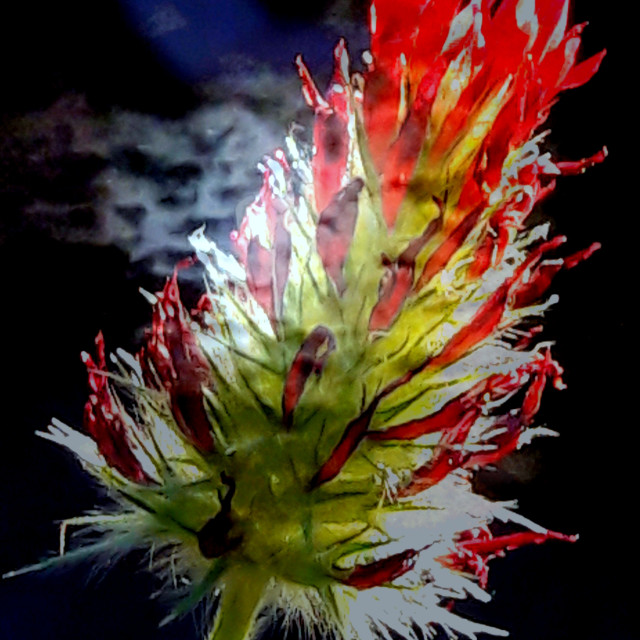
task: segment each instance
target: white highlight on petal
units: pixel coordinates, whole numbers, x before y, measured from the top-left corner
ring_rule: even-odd
[[[520,0],[516,6],[516,18],[518,26],[520,29],[529,35],[529,46],[534,42],[537,36],[539,27],[536,11],[536,4],[535,0]]]
[[[531,444],[532,440],[537,437],[558,437],[559,433],[553,430],[549,429],[545,427],[534,427],[526,430],[521,434],[518,440],[518,448],[527,445]]]
[[[569,4],[569,0],[564,0],[564,2],[560,17],[557,22],[554,29],[544,50],[542,56],[558,47],[561,43],[567,28]]]
[[[107,468],[106,462],[98,450],[95,442],[89,437],[71,428],[59,420],[54,418],[48,427],[48,431],[36,431],[36,435],[67,448],[77,455],[81,462],[97,470]]]
[[[197,257],[205,267],[210,278],[218,286],[224,286],[224,280],[221,279],[221,271],[235,280],[242,282],[246,281],[246,275],[244,269],[233,256],[227,254],[220,250],[214,241],[209,239],[205,235],[205,225],[191,233],[188,238],[190,243],[196,251]]]
[[[141,287],[139,287],[139,291],[143,296],[150,304],[155,305],[158,303],[158,297]]]
[[[140,385],[142,384],[143,376],[141,367],[139,361],[134,357],[123,349],[119,347],[116,351],[117,356],[119,357],[121,361],[127,365],[135,375],[135,382]]]

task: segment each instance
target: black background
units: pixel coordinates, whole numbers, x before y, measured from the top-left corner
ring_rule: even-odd
[[[624,177],[625,158],[637,135],[622,109],[632,99],[624,85],[634,65],[626,56],[612,3],[581,0],[574,11],[574,22],[590,21],[582,49],[588,56],[605,47],[610,51],[597,77],[587,86],[564,95],[549,120],[556,154],[565,160],[585,157],[607,143],[611,157],[583,176],[564,178],[543,209],[576,250],[598,239],[604,247],[585,264],[556,280],[561,303],[549,314],[546,337],[557,341],[555,355],[566,368],[567,391],[546,393],[540,420],[561,432],[561,438],[536,442],[528,452],[506,463],[487,489],[497,498],[519,499],[522,513],[549,528],[582,536],[576,545],[552,543],[511,553],[507,559],[493,561],[489,589],[496,592],[492,604],[467,607],[470,616],[509,630],[515,640],[623,640],[638,636],[632,625],[637,564],[631,515],[635,509],[636,397],[632,367],[636,346],[629,322],[637,288],[634,279],[631,223],[636,214],[635,182]],[[100,502],[99,494],[69,455],[33,435],[54,416],[78,426],[86,395],[84,371],[77,353],[91,346],[97,330],[104,329],[112,346],[135,347],[135,329],[147,322],[150,309],[137,291],[140,284],[154,291],[161,283],[149,274],[131,272],[125,255],[113,248],[60,242],[15,223],[17,213],[5,202],[0,238],[0,306],[3,379],[1,397],[0,475],[2,479],[0,572],[34,562],[57,546],[57,520],[79,514]],[[177,118],[201,102],[196,88],[170,72],[125,21],[115,1],[28,3],[6,7],[0,28],[2,135],[14,115],[45,108],[68,91],[85,95],[94,109],[108,111],[113,105]],[[0,639],[185,639],[197,636],[191,618],[158,631],[156,626],[164,611],[160,603],[148,597],[157,585],[144,571],[137,571],[135,557],[90,580],[91,567],[86,565],[54,574],[34,574],[0,583]],[[328,2],[301,2],[291,13],[283,2],[264,3],[279,20],[287,17],[290,29],[307,27],[327,12]]]

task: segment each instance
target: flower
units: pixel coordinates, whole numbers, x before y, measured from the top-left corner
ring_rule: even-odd
[[[97,357],[83,353],[91,390],[82,434],[56,421],[43,436],[72,449],[86,468],[119,497],[121,512],[74,519],[68,525],[88,524],[105,534],[95,549],[154,546],[159,567],[172,566],[187,582],[174,616],[207,597],[219,599],[210,640],[244,640],[259,632],[265,610],[284,609],[291,618],[301,614],[311,626],[348,638],[390,637],[391,630],[412,638],[417,624],[429,638],[437,625],[452,634],[505,633],[462,618],[448,604],[470,596],[487,600],[488,561],[508,550],[552,539],[574,542],[575,537],[550,531],[473,491],[474,470],[492,465],[536,436],[552,433],[534,425],[546,385],[562,388],[562,368],[552,357],[549,343],[538,342],[539,318],[556,298],[543,299],[554,277],[594,253],[597,244],[568,256],[557,253],[566,238],[549,235],[549,226],[529,224],[532,208],[555,187],[556,176],[580,172],[605,158],[606,149],[578,162],[558,162],[541,149],[546,134],[538,132],[559,92],[585,84],[597,70],[605,52],[577,63],[582,25],[567,28],[568,0],[408,0],[401,11],[390,0],[376,0],[371,7],[371,44],[362,73],[352,72],[345,42],[337,44],[330,87],[321,94],[301,57],[296,60],[305,98],[315,113],[313,149],[293,136],[260,166],[264,184],[232,238],[236,256],[225,255],[200,229],[190,236],[197,257],[206,270],[207,290],[191,313],[181,303],[176,272],[153,300],[153,323],[144,346],[135,357],[118,350],[117,373],[108,371],[103,336],[96,338]],[[497,521],[510,524],[510,533],[498,532]]]

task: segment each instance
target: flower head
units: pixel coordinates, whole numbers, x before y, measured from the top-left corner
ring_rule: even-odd
[[[589,257],[598,244],[568,256],[561,252],[564,236],[549,236],[548,226],[529,224],[531,210],[555,185],[556,176],[578,172],[605,158],[604,150],[581,162],[558,162],[542,150],[545,134],[539,131],[560,91],[585,84],[598,68],[604,53],[577,63],[582,25],[567,28],[568,0],[408,0],[398,12],[397,2],[377,0],[371,6],[371,50],[364,55],[364,72],[352,72],[345,42],[337,44],[330,87],[322,94],[301,58],[297,62],[305,99],[314,111],[313,148],[289,135],[285,146],[260,164],[264,184],[232,238],[236,257],[224,254],[200,229],[190,239],[206,272],[208,289],[191,312],[181,303],[176,273],[153,299],[153,322],[146,343],[135,357],[118,350],[117,373],[108,372],[102,334],[96,340],[97,356],[83,354],[92,391],[85,412],[85,435],[56,422],[44,436],[72,448],[88,470],[120,497],[122,513],[75,520],[102,529],[113,547],[151,544],[162,549],[189,583],[178,613],[207,597],[220,596],[210,637],[215,640],[243,640],[259,630],[264,609],[300,612],[310,624],[345,638],[390,637],[391,630],[414,638],[416,625],[430,638],[437,624],[451,634],[504,633],[461,618],[448,606],[452,599],[487,598],[488,561],[524,544],[576,539],[543,528],[473,491],[474,470],[492,465],[547,430],[534,426],[544,388],[562,388],[562,372],[547,343],[538,342],[539,318],[555,298],[544,298],[555,275]],[[510,533],[498,532],[494,522],[510,523]]]

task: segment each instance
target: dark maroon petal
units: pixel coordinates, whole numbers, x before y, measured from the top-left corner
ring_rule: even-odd
[[[491,464],[495,464],[507,455],[518,448],[521,436],[526,427],[530,426],[540,408],[542,396],[548,378],[552,379],[555,386],[560,388],[562,370],[552,358],[548,349],[543,357],[537,360],[526,369],[530,376],[530,382],[525,394],[522,406],[519,411],[501,416],[492,424],[492,430],[498,431],[496,435],[487,442],[494,449],[470,455],[464,462],[465,467],[485,466]]]
[[[305,339],[295,356],[286,378],[282,401],[283,422],[287,429],[291,427],[293,420],[293,414],[303,392],[309,376],[313,373],[319,375],[322,371],[330,354],[335,348],[335,339],[330,330],[323,326],[317,326]]]
[[[354,180],[335,195],[329,204],[320,215],[316,232],[317,249],[327,274],[335,284],[340,294],[344,289],[344,281],[342,269],[349,250],[355,227],[358,210],[358,196],[364,185],[363,180],[359,178]]]
[[[581,262],[589,258],[594,253],[601,248],[600,243],[596,242],[591,245],[585,249],[579,251],[563,259],[564,265],[565,268],[570,269],[576,266]]]
[[[152,481],[144,471],[132,451],[127,434],[127,430],[122,417],[110,398],[104,395],[100,396],[92,394],[89,401],[85,404],[84,423],[85,429],[95,441],[101,454],[109,465],[131,481],[142,484],[148,484]]]
[[[209,388],[212,384],[211,369],[194,333],[191,329],[189,317],[181,302],[177,280],[177,271],[167,282],[163,290],[158,296],[158,301],[154,308],[151,334],[140,356],[147,384],[153,387],[160,386],[169,393],[173,415],[179,429],[192,444],[204,452],[213,452],[215,446],[204,404],[203,386]]]
[[[105,347],[102,333],[99,333],[95,341],[98,360],[97,364],[88,353],[82,352],[82,358],[87,368],[90,388],[93,392],[85,406],[84,415],[84,428],[96,443],[98,449],[108,464],[129,480],[142,484],[148,484],[152,481],[142,468],[132,451],[126,421],[130,419],[121,410],[114,398],[108,384],[105,355]]]
[[[403,575],[412,569],[415,564],[415,558],[418,552],[413,549],[408,549],[391,556],[371,563],[366,565],[357,565],[348,577],[341,580],[344,584],[361,590],[370,588],[393,582],[397,578]]]
[[[473,280],[482,276],[491,265],[492,256],[494,251],[495,244],[495,240],[491,233],[487,233],[481,243],[477,248],[474,254],[474,259],[468,270],[467,277],[468,280]]]
[[[210,453],[216,449],[210,423],[204,404],[204,398],[202,392],[189,389],[182,390],[177,388],[171,399],[171,408],[173,416],[181,432],[185,435],[187,439],[201,451]]]

